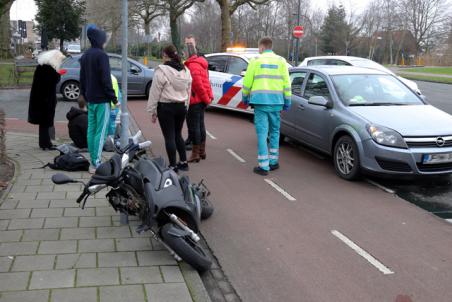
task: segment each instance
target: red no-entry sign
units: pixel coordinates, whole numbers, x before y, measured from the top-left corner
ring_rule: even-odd
[[[304,33],[304,29],[303,26],[295,26],[293,30],[293,35],[295,38],[299,38],[303,37]]]

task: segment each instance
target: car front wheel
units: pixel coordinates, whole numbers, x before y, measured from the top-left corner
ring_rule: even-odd
[[[360,162],[358,150],[357,146],[354,140],[349,136],[343,136],[336,142],[334,150],[334,164],[337,174],[342,178],[348,180],[355,180],[359,177],[360,173]]]
[[[69,81],[65,83],[64,83],[61,90],[63,97],[66,101],[77,101],[80,95],[80,84],[77,82],[73,81]]]

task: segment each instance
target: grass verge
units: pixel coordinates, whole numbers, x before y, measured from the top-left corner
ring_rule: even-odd
[[[26,72],[22,73],[18,82],[15,81],[14,76],[12,71],[14,70],[14,63],[8,64],[10,63],[4,63],[0,64],[0,87],[26,86],[27,86],[31,85],[34,71],[31,70]]]
[[[452,75],[452,67],[423,67],[419,68],[407,68],[402,71],[406,72],[410,72],[416,73],[414,72],[423,73],[437,74],[446,75]]]
[[[424,81],[429,82],[439,83],[446,84],[452,84],[452,78],[442,77],[435,77],[434,75],[430,76],[421,75],[405,73],[398,73],[399,76],[412,80]]]

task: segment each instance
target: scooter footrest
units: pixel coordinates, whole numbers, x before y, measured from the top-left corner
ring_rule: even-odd
[[[136,230],[137,233],[140,234],[149,230],[150,230],[150,227],[147,225],[141,225],[137,227]]]

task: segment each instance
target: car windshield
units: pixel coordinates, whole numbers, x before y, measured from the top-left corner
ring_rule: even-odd
[[[361,74],[363,75],[338,75],[332,76],[332,78],[337,94],[344,104],[348,106],[369,106],[402,105],[420,105],[424,103],[409,89],[393,76],[389,75]]]
[[[68,48],[68,50],[80,50],[81,49],[79,45],[69,45]]]
[[[350,60],[353,66],[354,66],[373,69],[385,72],[386,73],[392,74],[394,73],[385,67],[371,60],[365,59],[358,59],[356,60]]]

